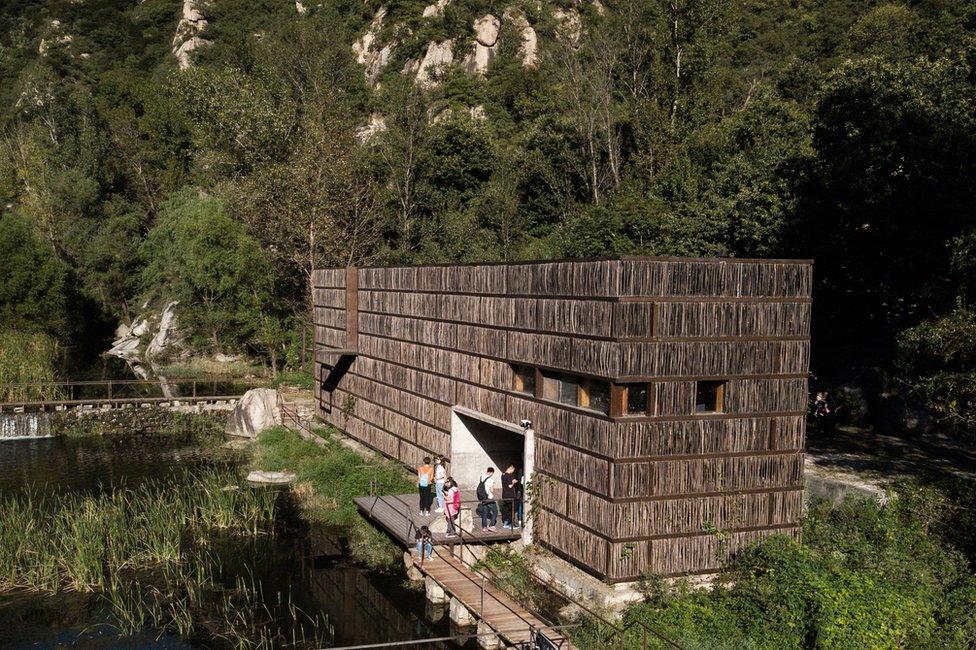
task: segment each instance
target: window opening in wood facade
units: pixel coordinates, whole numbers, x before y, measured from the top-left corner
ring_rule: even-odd
[[[696,398],[695,411],[701,413],[707,413],[711,412],[716,413],[723,411],[725,381],[698,381],[696,384]]]
[[[624,403],[625,409],[624,415],[631,416],[641,416],[649,414],[649,388],[647,383],[635,383],[633,384],[623,384],[626,395]]]
[[[556,399],[561,403],[574,406],[580,406],[580,387],[578,378],[570,375],[559,375],[557,379],[558,385]]]
[[[579,397],[579,406],[606,414],[610,411],[610,383],[594,379],[588,379],[580,382]]]
[[[513,389],[518,392],[531,395],[535,395],[536,391],[536,369],[529,366],[513,365]]]
[[[555,373],[547,371],[541,371],[542,385],[541,398],[567,405],[600,412],[609,415],[611,406],[611,384],[607,381],[581,377],[563,373]]]

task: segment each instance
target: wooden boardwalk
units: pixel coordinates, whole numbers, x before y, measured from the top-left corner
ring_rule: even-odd
[[[354,501],[363,515],[370,519],[407,547],[412,547],[415,543],[415,533],[420,527],[444,519],[442,514],[432,512],[429,517],[418,514],[418,494],[401,494],[397,495],[356,497]],[[501,526],[501,516],[499,516],[495,532],[481,532],[480,521],[476,516],[473,529],[463,531],[461,536],[456,538],[447,538],[444,533],[434,532],[433,537],[434,545],[466,543],[486,543],[515,541],[521,537],[521,531],[506,529]],[[462,509],[477,503],[473,493],[462,492]]]
[[[445,548],[437,548],[432,559],[414,564],[421,572],[435,580],[446,592],[458,600],[475,616],[486,624],[507,644],[522,647],[533,639],[533,631],[542,631],[556,647],[565,650],[574,650],[574,646],[560,632],[549,629],[548,625],[474,571]]]

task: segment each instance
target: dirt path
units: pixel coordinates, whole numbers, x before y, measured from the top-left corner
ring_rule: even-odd
[[[808,458],[819,469],[852,473],[868,478],[888,480],[903,476],[942,476],[953,475],[976,481],[976,445],[962,441],[958,438],[942,434],[930,434],[922,436],[902,437],[876,432],[872,430],[846,427],[838,429],[834,436],[826,437],[812,429],[808,431],[807,448]]]

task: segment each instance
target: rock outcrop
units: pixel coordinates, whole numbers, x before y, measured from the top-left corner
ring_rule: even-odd
[[[198,6],[196,0],[184,0],[182,8],[182,14],[172,42],[172,51],[181,70],[187,69],[191,64],[190,54],[196,50],[210,45],[212,42],[198,35],[205,29],[208,24],[202,11]]]
[[[497,52],[499,32],[502,23],[495,15],[488,14],[474,21],[473,26],[475,37],[471,50],[464,60],[463,64],[465,71],[471,74],[486,74],[490,62]]]
[[[375,14],[368,31],[353,43],[352,48],[356,55],[357,61],[365,67],[365,75],[368,83],[374,86],[381,71],[387,64],[392,56],[394,47],[391,42],[379,48],[378,36],[384,25],[387,12],[386,7],[381,7]]]
[[[374,136],[387,130],[387,125],[385,117],[381,113],[373,112],[368,123],[357,130],[357,136],[360,141],[365,143],[371,140]]]
[[[535,67],[538,63],[538,37],[536,31],[531,25],[523,12],[519,9],[509,7],[503,14],[502,20],[503,24],[511,24],[515,29],[519,35],[520,39],[519,52],[524,67]]]
[[[450,65],[454,61],[453,48],[453,41],[449,39],[439,43],[433,42],[429,43],[425,56],[418,66],[416,80],[422,87],[429,88],[436,86],[438,76],[446,66]]]
[[[445,8],[451,3],[451,0],[437,0],[436,2],[427,6],[423,9],[422,16],[426,18],[438,17],[443,16]]]
[[[68,34],[60,33],[62,29],[62,24],[59,20],[55,19],[50,21],[49,26],[49,35],[45,38],[41,38],[38,47],[38,53],[42,56],[46,56],[52,47],[65,45],[69,45],[73,40],[72,35]]]
[[[161,314],[155,336],[150,342],[147,348],[146,353],[149,358],[153,358],[161,355],[171,348],[178,338],[176,311],[176,307],[179,301],[170,301],[164,308]]]
[[[112,347],[107,354],[124,360],[138,377],[147,378],[152,374],[147,366],[151,366],[154,359],[168,356],[181,344],[176,308],[179,301],[168,301],[159,312],[150,310],[129,324],[120,324],[116,331],[116,336]]]
[[[556,32],[558,37],[564,39],[574,46],[578,44],[582,34],[582,21],[579,12],[574,8],[568,9],[557,9],[552,13],[557,23]]]
[[[229,415],[226,432],[231,435],[254,438],[263,430],[282,424],[282,416],[277,391],[269,388],[255,388],[246,392]]]

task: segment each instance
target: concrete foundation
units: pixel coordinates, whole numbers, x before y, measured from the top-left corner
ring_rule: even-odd
[[[464,628],[469,628],[476,625],[477,620],[473,613],[469,610],[456,598],[452,597],[449,602],[449,615],[452,622],[459,627]]]
[[[477,630],[478,636],[477,641],[478,647],[487,650],[496,650],[504,647],[502,640],[495,634],[492,628],[482,621],[477,622]]]
[[[424,577],[425,591],[428,602],[437,605],[442,605],[446,603],[448,599],[444,590],[434,579],[429,576]]]
[[[428,602],[425,607],[425,615],[426,619],[433,623],[438,623],[444,616],[446,612],[446,607],[443,605],[435,605]]]
[[[888,502],[888,493],[880,484],[873,482],[855,474],[829,470],[816,466],[812,459],[808,457],[805,462],[804,479],[804,499],[805,503],[813,499],[825,499],[839,505],[847,497],[869,500],[874,500],[883,505]]]
[[[620,613],[627,605],[643,600],[643,595],[638,591],[636,582],[608,584],[601,581],[569,563],[549,553],[531,548],[524,553],[535,576],[554,590],[568,598],[580,602],[593,610]]]
[[[408,579],[414,582],[422,581],[424,579],[424,575],[415,564],[415,558],[412,552],[408,550],[404,552],[403,556],[405,569]]]

